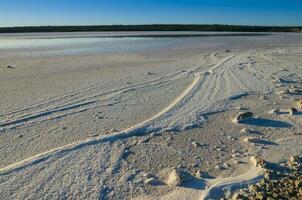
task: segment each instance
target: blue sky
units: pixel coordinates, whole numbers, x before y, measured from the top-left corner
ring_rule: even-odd
[[[236,24],[259,25],[302,25],[302,0],[0,0],[0,26],[16,26],[39,25],[88,25],[111,24],[148,24],[159,23],[212,24]]]

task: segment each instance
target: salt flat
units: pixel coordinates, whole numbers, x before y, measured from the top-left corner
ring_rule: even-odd
[[[164,33],[164,37],[154,37],[160,33],[120,33],[119,37],[112,33],[66,34],[57,34],[1,35],[0,40],[6,40],[6,45],[0,46],[0,168],[0,190],[4,199],[63,199],[68,197],[81,199],[85,198],[96,199],[195,199],[210,198],[211,190],[245,181],[251,181],[262,173],[249,166],[249,156],[261,155],[273,162],[280,162],[289,155],[301,153],[301,108],[297,107],[296,100],[301,99],[301,94],[291,94],[283,91],[302,88],[302,36],[298,34],[275,33],[271,34],[234,34],[217,36],[212,33],[192,33],[195,37],[172,37],[170,33]],[[186,168],[193,178],[181,187],[169,186],[166,182],[166,172],[175,168]],[[237,124],[232,122],[233,118],[244,109],[254,113],[255,118],[247,123]],[[244,138],[255,136],[266,142],[252,145],[244,142]],[[297,115],[291,115],[286,110],[295,106],[299,110]],[[273,109],[285,109],[283,113],[276,115],[268,113]],[[205,175],[201,177],[194,175],[201,170]],[[157,184],[147,182],[152,177]],[[235,152],[239,152],[241,156],[232,156]],[[295,142],[295,146],[291,147],[291,140]],[[22,40],[21,44],[15,40]],[[245,127],[248,131],[242,131]]]

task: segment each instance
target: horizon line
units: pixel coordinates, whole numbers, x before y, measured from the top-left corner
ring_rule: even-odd
[[[87,27],[106,26],[169,26],[173,25],[186,26],[216,26],[214,25],[223,26],[233,26],[252,27],[283,27],[302,28],[302,25],[257,25],[237,24],[224,24],[216,23],[210,24],[186,23],[147,23],[145,24],[97,24],[83,25],[85,24],[72,25],[68,24],[64,25],[26,25],[6,26],[0,26],[1,30],[3,28],[17,28],[36,27]]]

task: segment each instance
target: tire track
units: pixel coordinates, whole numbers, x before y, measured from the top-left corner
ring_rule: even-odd
[[[262,176],[263,172],[263,168],[257,167],[257,163],[258,162],[252,160],[256,159],[252,156],[251,159],[253,162],[253,165],[247,173],[233,177],[219,178],[217,178],[213,180],[208,181],[208,186],[203,192],[199,200],[215,199],[219,198],[223,188],[231,188],[239,184],[246,184],[251,183],[258,179],[258,178]]]
[[[33,120],[37,120],[34,122],[46,122],[47,118],[52,119],[55,114],[61,114],[57,117],[64,116],[64,117],[68,116],[68,111],[73,113],[80,109],[82,110],[87,109],[92,105],[97,106],[109,106],[115,104],[119,102],[110,101],[112,99],[119,95],[125,94],[134,90],[141,89],[149,87],[158,87],[168,85],[178,80],[187,74],[184,72],[177,72],[163,78],[163,77],[159,78],[155,81],[148,81],[144,83],[126,87],[111,91],[106,92],[88,97],[87,96],[82,99],[78,99],[74,96],[75,101],[65,99],[66,103],[62,105],[58,106],[53,105],[48,105],[49,109],[44,108],[42,105],[47,103],[40,104],[38,107],[33,107],[26,110],[35,109],[30,113],[21,114],[24,112],[19,111],[21,115],[12,117],[9,117],[9,115],[5,115],[10,120],[0,122],[0,131],[12,128],[19,127],[28,123],[33,124]],[[65,97],[60,97],[57,99],[53,100],[53,103],[59,103]],[[15,111],[14,114],[18,114],[18,111]],[[107,100],[110,103],[105,103]],[[38,109],[40,107],[45,109]]]
[[[203,116],[208,110],[219,109],[228,101],[225,97],[224,93],[221,92],[221,88],[223,90],[227,80],[232,80],[239,77],[241,81],[239,74],[243,72],[238,72],[232,67],[238,62],[233,59],[236,55],[232,55],[221,60],[216,64],[208,70],[209,66],[202,71],[200,67],[197,70],[193,76],[192,82],[167,106],[153,116],[142,122],[134,125],[122,131],[109,135],[102,135],[94,138],[90,138],[47,151],[9,165],[0,169],[0,176],[12,176],[22,170],[31,171],[32,175],[36,173],[30,170],[35,169],[34,166],[38,165],[54,163],[51,167],[60,168],[61,164],[58,165],[56,161],[59,159],[64,163],[64,159],[71,156],[76,158],[79,153],[87,152],[86,156],[91,157],[89,149],[101,148],[107,144],[130,137],[145,135],[152,131],[159,131],[164,130],[161,128],[167,128],[169,124],[176,124],[184,118],[181,117],[192,117],[193,121],[199,118],[195,118],[196,117]],[[172,76],[172,78],[157,82],[156,83],[152,82],[149,84],[141,85],[138,87],[149,87],[152,85],[171,84],[183,77],[191,76],[193,74],[185,72],[187,73],[180,73],[179,76]],[[230,94],[238,92],[238,87],[234,90],[228,89],[228,93]],[[79,103],[79,107],[94,106],[95,102],[92,101],[91,104],[81,106]],[[85,98],[85,100],[96,98],[99,94]],[[132,89],[128,87],[124,90],[118,90],[117,93],[124,91],[126,92]],[[56,113],[61,112],[59,107],[58,110],[51,110]],[[39,112],[36,117],[34,114],[34,119],[39,119]],[[117,94],[107,93],[108,96]],[[218,107],[217,105],[217,101],[221,101]],[[233,73],[236,75],[234,76],[228,77]],[[73,110],[74,108],[65,107],[68,109]],[[30,116],[26,116],[30,118],[25,118],[31,120]],[[19,118],[23,122],[23,118]],[[227,183],[224,181],[220,183]]]
[[[10,165],[6,167],[0,169],[0,176],[11,172],[15,170],[19,170],[41,162],[43,162],[54,156],[61,156],[65,154],[79,149],[86,146],[100,144],[100,143],[111,142],[120,139],[133,136],[137,134],[146,134],[140,130],[149,125],[148,124],[160,117],[166,113],[182,100],[191,92],[201,79],[201,75],[197,74],[191,84],[187,87],[185,91],[181,93],[178,97],[165,108],[161,111],[152,117],[140,123],[128,128],[123,131],[113,134],[109,136],[107,135],[103,135],[96,138],[93,138],[82,141],[77,142],[47,151],[34,156],[28,158],[24,160]]]

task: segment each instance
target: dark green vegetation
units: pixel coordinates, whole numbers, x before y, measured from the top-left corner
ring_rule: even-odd
[[[159,25],[153,24],[155,25],[111,25],[89,26],[46,26],[24,27],[4,27],[0,28],[0,33],[15,33],[38,32],[78,32],[101,31],[229,31],[236,32],[234,31],[241,32],[302,32],[302,27],[288,27],[266,26],[250,26],[228,25],[175,25],[177,24],[172,25],[166,24],[168,25]]]

